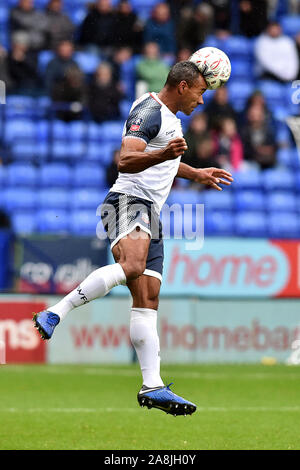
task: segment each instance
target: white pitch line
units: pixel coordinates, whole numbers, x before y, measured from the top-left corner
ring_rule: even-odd
[[[132,408],[108,407],[106,408],[50,408],[46,409],[42,408],[30,408],[26,409],[14,408],[4,408],[0,409],[0,413],[74,413],[72,414],[81,413],[99,413],[122,412],[140,412],[140,407]],[[246,412],[300,412],[300,406],[267,407],[261,406],[262,407],[199,407],[196,409],[200,412]]]

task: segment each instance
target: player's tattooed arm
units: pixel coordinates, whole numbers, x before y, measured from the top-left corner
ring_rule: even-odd
[[[190,180],[198,183],[207,185],[212,187],[220,191],[223,189],[218,184],[229,185],[234,181],[231,173],[222,169],[211,167],[212,168],[197,169],[183,163],[180,163],[177,175],[176,176]]]
[[[139,138],[125,137],[123,140],[121,148],[119,166],[118,168],[121,173],[138,173],[152,166],[156,165],[165,161],[175,159],[184,153],[187,148],[186,141],[182,138],[176,138],[170,141],[165,148],[149,152],[145,152],[146,146],[146,142]]]

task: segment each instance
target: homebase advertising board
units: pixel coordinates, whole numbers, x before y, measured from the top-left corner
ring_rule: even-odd
[[[300,335],[300,302],[293,300],[257,300],[253,301],[241,300],[237,301],[223,300],[218,301],[194,299],[170,299],[162,298],[159,307],[158,327],[160,339],[162,361],[168,363],[209,362],[260,362],[264,356],[271,356],[283,363],[291,353],[291,345]],[[129,333],[130,305],[129,298],[115,298],[109,296],[103,299],[95,301],[69,314],[59,327],[48,346],[47,356],[50,363],[78,362],[83,363],[101,363],[106,362],[127,363],[132,360],[133,354]]]
[[[221,238],[205,238],[203,246],[195,241],[179,240],[169,239],[164,241],[164,263],[163,280],[161,288],[161,295],[185,295],[212,298],[245,298],[300,297],[300,241],[289,240],[285,241],[261,239]],[[113,290],[113,295],[127,295],[127,288],[120,286]]]
[[[161,298],[158,319],[162,361],[166,363],[211,362],[258,362],[269,356],[283,363],[292,353],[291,344],[300,337],[300,301],[283,299],[269,300],[213,300],[194,298]],[[130,306],[131,302],[129,297],[114,297],[110,295],[92,302],[74,310],[59,324],[51,341],[42,341],[32,323],[32,313],[47,308],[57,302],[59,298],[44,296],[12,296],[0,297],[0,343],[6,347],[6,363],[25,362],[78,363],[130,363],[134,356],[129,334]]]

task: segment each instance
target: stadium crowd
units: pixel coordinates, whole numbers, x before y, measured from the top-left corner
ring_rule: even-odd
[[[80,124],[87,123],[87,136],[81,140],[99,156],[92,162],[104,166],[106,182],[103,187],[110,187],[117,173],[118,139],[109,136],[104,146],[110,144],[109,156],[101,163],[101,146],[96,150],[89,136],[107,122],[119,132],[133,100],[146,91],[159,91],[164,84],[170,65],[179,60],[186,60],[196,49],[209,45],[221,48],[228,53],[232,63],[232,76],[227,86],[204,95],[205,106],[189,117],[181,116],[188,148],[182,160],[196,167],[221,166],[233,171],[262,170],[296,165],[294,138],[285,120],[287,116],[299,113],[299,106],[292,102],[291,82],[300,78],[299,64],[300,50],[300,3],[294,0],[207,0],[203,1],[183,0],[170,0],[163,2],[155,0],[98,0],[94,3],[78,0],[72,2],[68,0],[10,0],[7,6],[0,9],[0,21],[3,26],[0,50],[0,78],[6,85],[8,110],[1,113],[0,143],[3,165],[30,159],[30,147],[26,130],[20,131],[21,135],[9,134],[9,117],[32,118],[37,129],[53,123],[54,131],[47,130],[47,141],[58,138],[55,129],[79,129]],[[43,140],[39,134],[31,163],[36,166],[57,159],[56,140],[47,150],[41,151]],[[69,156],[63,154],[71,164]]]

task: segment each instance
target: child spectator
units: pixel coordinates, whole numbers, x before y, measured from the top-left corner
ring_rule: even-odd
[[[15,93],[34,94],[38,86],[38,79],[36,55],[28,49],[28,36],[22,34],[24,33],[15,33],[12,39],[12,47],[7,58],[7,69],[12,82],[12,91]]]
[[[223,119],[220,123],[220,130],[218,134],[216,139],[217,149],[217,159],[219,166],[230,171],[234,170],[238,170],[241,168],[243,161],[243,147],[241,139],[238,134],[235,121],[232,118],[228,117]]]
[[[100,123],[104,121],[118,119],[120,118],[120,109],[119,107],[123,94],[118,86],[113,80],[112,67],[107,63],[101,63],[96,72],[94,79],[89,88],[89,107],[92,117],[96,122]]]

